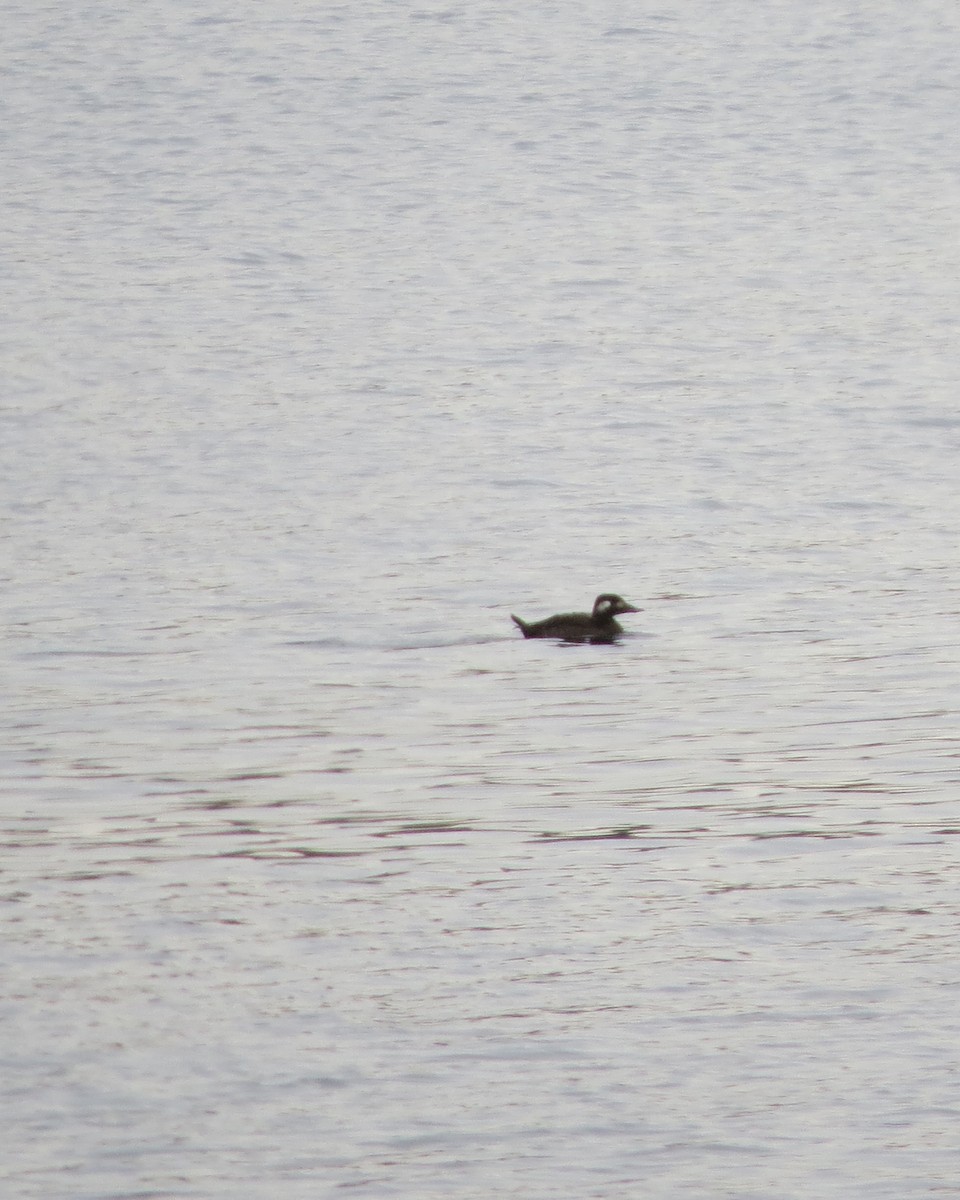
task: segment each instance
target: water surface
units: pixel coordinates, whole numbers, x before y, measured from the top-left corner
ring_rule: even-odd
[[[4,1195],[31,1200],[143,1197],[650,1197],[654,1200],[910,1200],[958,1193],[958,932],[957,347],[960,262],[956,72],[960,19],[951,5],[576,6],[280,5],[249,12],[165,2],[148,10],[13,4],[7,15],[2,364],[2,813]],[[508,619],[588,606],[607,589],[644,608],[612,648],[523,641]]]

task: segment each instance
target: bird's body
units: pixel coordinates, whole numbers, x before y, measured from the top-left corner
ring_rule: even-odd
[[[526,638],[554,638],[569,642],[610,643],[614,641],[624,631],[615,619],[617,615],[642,611],[628,603],[618,595],[606,593],[597,597],[591,613],[578,612],[557,614],[536,622],[527,622],[512,614],[512,619]]]

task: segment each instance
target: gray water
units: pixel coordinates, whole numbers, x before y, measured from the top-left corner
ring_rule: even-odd
[[[907,1200],[960,1194],[958,503],[960,267],[959,9],[949,2],[477,4],[56,4],[11,2],[4,11],[2,247],[2,806],[0,1019],[3,1196],[24,1200],[224,1198]],[[508,618],[588,606],[605,589],[642,606],[618,646],[523,641]]]

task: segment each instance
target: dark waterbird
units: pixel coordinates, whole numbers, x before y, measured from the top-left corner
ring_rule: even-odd
[[[615,594],[603,593],[596,598],[591,613],[562,613],[534,622],[527,622],[511,614],[512,619],[522,632],[525,638],[554,638],[569,642],[611,643],[624,631],[615,619],[617,615],[642,611]]]

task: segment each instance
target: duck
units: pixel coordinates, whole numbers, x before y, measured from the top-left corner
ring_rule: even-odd
[[[511,613],[511,618],[526,638],[555,638],[568,642],[611,643],[624,631],[615,619],[618,615],[643,611],[624,600],[620,595],[604,593],[596,597],[591,613],[579,612],[557,614],[535,622],[527,622]]]

